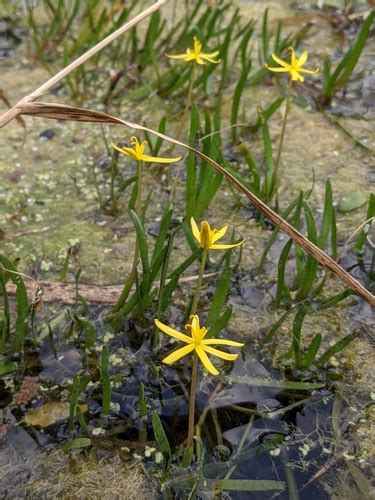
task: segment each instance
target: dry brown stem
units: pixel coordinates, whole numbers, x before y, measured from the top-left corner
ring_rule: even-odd
[[[191,151],[210,165],[216,170],[221,173],[241,192],[278,227],[303,249],[310,254],[323,266],[331,271],[356,294],[364,299],[373,307],[375,306],[375,297],[358,281],[353,277],[327,254],[310,241],[302,234],[249,190],[221,166],[213,160],[198,150],[180,141],[161,133],[138,124],[117,118],[106,113],[58,104],[54,104],[39,102],[33,103],[25,103],[17,109],[20,114],[45,118],[53,119],[88,122],[107,124],[120,124],[138,130],[148,132],[176,145],[180,146]]]

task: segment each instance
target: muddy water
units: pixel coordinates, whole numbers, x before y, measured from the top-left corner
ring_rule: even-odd
[[[101,131],[98,126],[24,118],[28,133],[23,144],[23,128],[14,121],[1,131],[0,230],[4,232],[1,252],[13,258],[21,257],[20,270],[47,280],[58,280],[69,245],[79,249],[70,268],[82,267],[82,282],[99,284],[120,284],[130,267],[134,238],[131,224],[126,214],[127,196],[121,197],[119,217],[114,217],[100,210],[97,195],[108,196],[110,171]],[[316,181],[310,203],[317,211],[322,208],[325,179],[331,178],[336,204],[347,191],[358,190],[370,195],[374,169],[373,154],[359,145],[327,115],[316,110],[307,94],[305,108],[292,104],[281,165],[280,205],[285,207],[300,190],[310,187],[315,171]],[[331,368],[344,376],[339,388],[346,405],[341,406],[339,424],[342,428],[346,457],[367,474],[374,455],[372,398],[374,387],[372,369],[374,354],[370,341],[372,332],[371,311],[357,299],[351,297],[336,309],[310,316],[304,327],[304,337],[309,341],[319,330],[325,348],[355,329],[360,334],[343,354],[332,360]],[[281,236],[267,265],[267,277],[255,277],[255,269],[265,242],[270,233],[259,226],[244,199],[238,204],[225,183],[205,216],[219,228],[226,222],[246,237],[241,265],[230,299],[234,309],[228,332],[247,342],[250,353],[281,313],[272,308],[277,256],[286,239]],[[325,426],[332,416],[333,394],[319,394],[305,409],[295,415],[302,435],[293,438],[300,442],[290,460],[305,468],[310,457],[316,473],[326,460],[337,458],[332,434],[322,448],[327,450],[323,461],[312,441],[327,438],[319,426]],[[271,20],[284,19],[285,30],[294,30],[304,18],[312,19],[312,28],[298,49],[309,49],[311,67],[321,66],[326,53],[339,55],[340,41],[331,24],[308,9],[301,10],[280,2],[269,2]],[[45,81],[49,75],[31,57],[25,46],[20,46],[12,58],[2,60],[1,85],[12,104]],[[236,366],[236,373],[268,376],[286,364],[284,356],[290,345],[290,322],[286,322],[280,330],[270,356],[265,356],[261,363],[250,357]],[[374,112],[363,106],[363,99],[354,99],[354,113],[346,112],[339,122],[370,147],[375,148]],[[146,171],[146,189],[153,189],[149,221],[151,240],[168,196],[165,174],[156,167]],[[113,113],[157,128],[164,102],[153,95],[146,104],[123,101],[120,109]],[[271,78],[259,87],[247,89],[243,96],[249,119],[259,104],[265,107],[286,89],[278,78]],[[250,397],[242,388],[235,402],[256,401],[258,406],[287,405],[296,401],[269,391],[260,391]],[[364,208],[338,216],[338,237],[342,243],[364,219],[365,212]],[[224,427],[228,416],[224,408],[219,415],[227,448],[237,446],[241,432]],[[139,356],[134,348],[118,349],[113,343],[112,367]],[[265,2],[240,2],[243,16],[260,18]],[[256,158],[262,158],[261,139],[242,130],[241,137],[252,149]],[[336,474],[344,498],[354,495],[346,468]],[[270,120],[271,133],[276,148],[281,126],[283,107]],[[335,498],[334,476],[331,480],[310,493]],[[129,136],[131,131],[105,127],[106,139],[116,141]],[[175,298],[175,318],[180,317],[189,284]],[[212,387],[202,379],[198,404],[202,410]],[[51,456],[66,475],[69,470],[76,479],[76,469],[59,456]],[[268,433],[286,433],[284,420],[266,423]],[[140,483],[139,497],[150,498],[145,493],[142,472],[133,464],[135,481]],[[120,388],[116,401],[120,406],[119,415],[128,415],[130,411]],[[73,364],[71,376],[81,367],[82,360],[74,358],[72,348],[63,353]],[[176,244],[176,261],[182,259],[190,251],[182,240]],[[43,100],[70,103],[69,97],[62,91]],[[183,213],[183,188],[177,187],[176,213]],[[44,374],[49,384],[57,382],[58,364]],[[134,173],[134,166],[124,159],[120,165],[124,177]],[[336,279],[330,278],[327,289],[332,293],[344,289]],[[163,394],[166,401],[185,397],[181,387],[173,394]],[[260,461],[255,465],[271,473],[273,465],[268,456],[265,462]],[[88,482],[87,462],[74,464]],[[22,463],[29,472],[37,454],[37,448],[31,460],[22,457]],[[110,457],[100,447],[89,460]],[[41,463],[54,482],[49,459],[41,459]],[[34,468],[34,494],[43,483]],[[97,314],[101,338],[109,333]],[[333,107],[350,110],[346,101],[337,101]],[[227,406],[226,393],[218,396],[219,406]],[[227,117],[232,89],[228,89],[224,99],[228,104]],[[106,470],[97,469],[92,477],[105,476]],[[136,374],[142,372],[134,359],[131,364]],[[107,480],[116,482],[113,476],[117,470],[114,465]],[[12,481],[8,470],[0,479]],[[298,478],[299,486],[307,481],[308,476]],[[93,102],[86,105],[100,110],[100,105]],[[44,361],[53,357],[47,349]],[[52,310],[46,314],[51,318],[57,314]],[[186,419],[186,407],[179,416]],[[168,109],[173,111],[173,103],[167,103]],[[173,427],[165,410],[166,421]],[[127,459],[135,460],[131,452]],[[214,457],[217,450],[209,449]],[[254,439],[261,433],[255,430]]]

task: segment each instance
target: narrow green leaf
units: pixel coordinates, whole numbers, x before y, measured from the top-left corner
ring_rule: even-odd
[[[263,250],[259,265],[257,270],[257,274],[261,274],[263,272],[266,259],[269,252],[274,243],[275,242],[280,230],[279,227],[276,226],[273,230],[271,235]],[[298,198],[297,198],[291,202],[287,208],[281,215],[285,219],[287,218],[296,206],[298,202]]]
[[[194,213],[194,209],[197,196],[196,177],[196,156],[189,150],[186,163],[186,176],[187,174],[186,183],[186,220],[189,222]],[[200,129],[199,113],[197,107],[193,102],[191,110],[190,132],[189,139],[189,144],[192,148],[196,146],[197,135]]]
[[[140,383],[139,392],[139,412],[141,417],[143,417],[147,416],[147,407],[145,398],[144,387],[143,383]]]
[[[334,306],[339,303],[339,302],[352,295],[353,291],[351,289],[347,289],[343,291],[324,301],[319,305],[319,309],[326,309]]]
[[[307,351],[303,359],[303,365],[304,369],[308,370],[315,359],[316,356],[320,346],[322,337],[320,333],[317,333],[313,338]]]
[[[232,314],[233,309],[232,305],[228,305],[226,309],[222,315],[216,318],[209,330],[207,334],[207,338],[216,338],[220,332],[220,331],[224,329],[229,322],[230,319]]]
[[[242,93],[246,83],[247,77],[251,67],[251,60],[249,60],[246,65],[241,72],[234,91],[231,109],[231,118],[230,122],[232,126],[236,124],[238,120],[238,114],[241,98]],[[235,143],[237,136],[237,127],[232,127],[232,139]]]
[[[87,435],[89,434],[89,432],[87,424],[81,409],[79,405],[77,405],[75,410],[76,412],[76,416],[79,424],[83,432]]]
[[[269,40],[268,25],[268,7],[264,10],[262,22],[261,43],[261,47],[262,51],[263,61],[267,61],[268,57],[268,44]]]
[[[157,238],[154,247],[153,253],[151,259],[151,266],[155,260],[155,259],[162,249],[164,245],[167,238],[168,233],[172,219],[173,211],[169,206],[165,207],[162,218],[161,220]]]
[[[268,343],[270,343],[277,332],[277,331],[287,318],[291,312],[291,308],[283,314],[271,328],[266,336],[260,343],[259,347],[261,348]]]
[[[326,351],[324,353],[319,359],[318,362],[320,365],[324,365],[330,358],[341,351],[355,338],[355,334],[349,334],[342,339],[337,342],[331,347]]]
[[[371,193],[368,203],[368,207],[366,217],[366,223],[363,227],[355,243],[354,248],[354,252],[359,253],[363,252],[364,246],[375,215],[375,195]]]
[[[3,266],[13,272],[9,274],[10,279],[16,286],[17,313],[16,326],[16,332],[12,347],[12,352],[18,351],[23,347],[28,328],[28,300],[27,291],[23,279],[19,274],[14,274],[18,272],[16,266],[8,259],[4,256],[0,254],[0,261]]]
[[[102,349],[101,362],[101,374],[102,396],[102,413],[104,416],[108,416],[110,411],[111,394],[111,390],[109,370],[109,353],[108,348],[105,344]]]
[[[229,292],[231,280],[232,272],[227,258],[225,268],[218,281],[217,284],[215,293],[211,302],[210,310],[209,310],[206,321],[207,326],[212,326],[216,320],[220,313],[226,301]]]
[[[164,468],[163,479],[169,476],[169,469],[172,457],[170,445],[159,416],[156,410],[153,410],[151,417],[152,426],[156,442],[158,447],[164,458]]]
[[[293,323],[292,332],[292,344],[293,352],[295,363],[296,369],[302,369],[302,354],[303,346],[301,338],[301,332],[304,318],[308,310],[307,306],[303,304],[299,307],[294,319]]]
[[[69,422],[69,428],[70,432],[73,432],[74,428],[74,417],[76,413],[76,408],[80,391],[80,379],[79,375],[76,375],[73,380],[73,384],[70,391],[70,401]]]
[[[143,271],[145,276],[148,276],[150,272],[150,268],[148,256],[148,249],[145,231],[141,221],[138,216],[134,210],[130,210],[130,215],[136,230],[137,238],[139,246],[140,255],[142,263]]]
[[[278,307],[280,306],[281,302],[284,298],[290,299],[290,292],[288,287],[285,281],[285,269],[291,248],[293,244],[293,240],[291,238],[285,245],[280,255],[278,264],[277,287],[275,301],[275,306]]]
[[[319,248],[324,249],[328,240],[329,233],[332,221],[333,204],[332,191],[331,184],[329,180],[327,180],[325,190],[325,200],[324,204],[323,217],[322,221],[321,228],[318,240],[318,244]]]
[[[286,483],[282,481],[270,480],[257,480],[235,479],[205,479],[203,491],[204,490],[212,491],[216,489],[235,491],[257,492],[266,491],[273,491],[275,490],[280,491],[286,489]]]

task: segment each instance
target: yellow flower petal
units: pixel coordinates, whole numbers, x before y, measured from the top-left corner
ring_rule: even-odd
[[[200,241],[201,247],[207,250],[211,248],[213,231],[212,231],[210,226],[207,221],[202,221],[201,224],[200,237]]]
[[[227,249],[236,247],[241,245],[245,240],[243,238],[243,240],[237,243],[233,244],[214,244],[210,246],[210,249]]]
[[[297,61],[297,65],[300,67],[304,65],[306,62],[308,57],[308,53],[307,51],[303,51],[300,57]]]
[[[212,238],[212,243],[214,243],[224,236],[227,230],[228,226],[226,224],[223,228],[215,233],[214,234]]]
[[[143,154],[141,158],[141,160],[146,162],[153,163],[164,163],[164,164],[176,162],[181,160],[183,158],[181,157],[168,158],[158,157],[154,157],[144,154]]]
[[[200,245],[200,232],[198,227],[193,217],[192,216],[190,221],[193,235]]]
[[[290,65],[284,61],[274,54],[272,54],[272,59],[281,66],[282,66],[288,69],[288,70],[290,69]]]
[[[195,62],[200,65],[205,65],[205,61],[202,59],[200,55],[199,56],[195,56]]]
[[[211,345],[222,345],[234,347],[242,347],[246,344],[238,342],[225,339],[209,338],[211,339],[208,339],[202,340],[201,344],[204,346]]]
[[[180,340],[189,344],[193,343],[193,339],[190,337],[186,335],[181,333],[174,329],[162,323],[157,319],[155,319],[155,323],[157,327],[165,333],[176,339]]]
[[[299,68],[298,72],[308,73],[311,74],[315,74],[319,72],[319,69],[318,68],[314,70],[300,69]]]
[[[213,58],[216,58],[219,54],[219,50],[216,50],[216,51],[209,53],[201,53],[201,56]]]
[[[293,47],[288,47],[288,49],[291,53],[291,66],[294,67],[295,67],[297,62],[295,52]]]
[[[177,361],[194,350],[195,348],[194,344],[189,344],[173,352],[161,361],[164,363],[167,364],[171,364]]]
[[[267,65],[265,65],[266,68],[271,71],[276,72],[288,72],[291,70],[288,68],[282,67],[278,68],[280,67],[273,68],[275,67],[270,67]]]
[[[186,60],[187,54],[185,52],[184,54],[180,54],[172,55],[166,54],[167,57],[173,59]]]
[[[201,53],[200,56],[200,58],[208,61],[214,64],[218,64],[222,61],[219,59],[220,60],[216,60],[214,57],[216,56],[212,56],[208,54]],[[218,54],[218,51],[215,53]]]
[[[234,361],[238,358],[238,354],[233,354],[224,352],[208,346],[204,346],[203,348],[205,352],[207,352],[219,358],[229,361]]]
[[[112,143],[112,145],[116,150],[125,155],[127,155],[131,157],[135,160],[138,161],[138,157],[135,151],[131,148],[125,147],[121,147],[123,148],[118,147]]]
[[[196,345],[195,350],[205,368],[206,368],[208,372],[214,375],[218,375],[219,371],[215,368],[209,359],[202,346],[198,345]]]

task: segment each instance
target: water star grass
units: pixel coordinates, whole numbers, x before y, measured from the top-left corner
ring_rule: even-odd
[[[217,249],[227,249],[235,247],[241,245],[244,241],[244,239],[238,243],[232,244],[216,244],[216,242],[224,236],[227,230],[228,226],[226,225],[220,230],[212,229],[207,221],[202,221],[200,231],[193,217],[191,217],[191,226],[193,235],[197,241],[204,250]]]
[[[291,52],[291,60],[290,64],[284,61],[278,57],[274,54],[272,54],[272,59],[281,67],[270,67],[267,65],[264,66],[269,70],[273,72],[289,72],[292,81],[299,81],[304,82],[304,77],[300,74],[303,73],[314,74],[320,71],[319,69],[309,70],[302,67],[306,63],[308,56],[308,52],[306,51],[302,52],[300,58],[297,58],[294,49],[290,46],[288,50]]]
[[[191,330],[191,336],[182,333],[162,323],[157,319],[155,319],[156,326],[162,331],[168,335],[181,341],[186,343],[186,346],[180,348],[175,351],[162,360],[162,362],[169,365],[174,363],[190,353],[196,354],[208,372],[214,375],[218,375],[219,371],[214,366],[207,355],[209,354],[228,361],[235,361],[239,354],[230,354],[211,347],[213,345],[218,345],[234,347],[243,347],[245,344],[225,339],[205,339],[208,329],[200,326],[198,315],[191,315],[191,323],[186,325],[186,328]]]
[[[131,139],[131,143],[134,147],[133,148],[127,147],[119,147],[112,143],[112,147],[121,153],[131,157],[135,160],[139,162],[141,161],[151,163],[171,163],[179,161],[182,157],[167,158],[159,157],[155,157],[145,154],[144,151],[147,144],[147,140],[140,143],[136,137],[132,135]]]
[[[183,60],[189,62],[193,61],[200,65],[204,65],[208,62],[216,64],[220,63],[220,59],[218,60],[216,59],[219,53],[219,50],[209,53],[202,53],[202,43],[195,36],[194,38],[193,49],[190,48],[186,49],[186,52],[182,54],[170,55],[167,54],[167,58]]]
[[[137,187],[136,198],[134,206],[136,214],[141,220],[143,215],[142,202],[142,170],[143,162],[152,163],[170,164],[178,161],[183,157],[178,157],[168,158],[151,156],[144,153],[147,141],[140,143],[136,136],[132,136],[130,141],[133,148],[129,147],[119,147],[112,143],[113,148],[125,155],[129,156],[137,162],[137,175],[136,179]],[[136,275],[139,256],[139,242],[137,238],[136,241],[132,268],[125,282],[121,293],[116,303],[112,309],[112,316],[109,316],[110,320],[116,321],[116,315],[124,305],[133,285]]]

